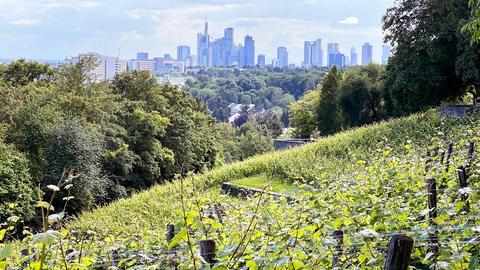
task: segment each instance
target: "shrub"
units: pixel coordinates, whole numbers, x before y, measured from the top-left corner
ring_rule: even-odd
[[[17,216],[24,220],[28,220],[32,218],[34,214],[35,191],[29,171],[27,159],[2,142],[0,142],[0,223],[6,221],[7,218],[13,216]]]

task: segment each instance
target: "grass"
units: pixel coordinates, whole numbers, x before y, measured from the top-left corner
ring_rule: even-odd
[[[295,184],[285,182],[277,179],[272,179],[268,177],[264,176],[255,176],[251,177],[247,177],[232,181],[232,183],[236,185],[259,189],[264,189],[270,191],[287,195],[293,195],[297,192],[300,192],[299,187],[294,185]]]
[[[96,239],[103,244],[93,245],[97,254],[118,246],[125,250],[135,249],[150,250],[166,247],[164,232],[166,224],[173,223],[177,229],[191,232],[190,236],[179,239],[183,270],[192,268],[187,239],[193,243],[193,254],[198,253],[197,242],[208,237],[216,240],[220,262],[239,256],[234,269],[261,263],[273,269],[290,269],[331,268],[331,236],[333,230],[342,229],[345,233],[345,244],[351,252],[343,263],[345,269],[382,269],[384,254],[374,247],[385,248],[388,243],[388,233],[392,231],[406,231],[423,244],[428,230],[424,217],[427,206],[424,181],[427,176],[439,179],[439,186],[443,189],[439,194],[438,222],[441,240],[448,243],[455,241],[463,243],[476,233],[468,227],[452,234],[452,229],[480,222],[480,194],[470,192],[472,215],[458,215],[456,209],[461,209],[461,200],[452,200],[456,191],[443,191],[457,186],[455,167],[463,163],[468,140],[479,142],[480,119],[478,115],[463,119],[440,119],[435,109],[427,112],[346,131],[297,148],[274,152],[220,167],[200,175],[191,176],[183,180],[156,186],[147,191],[83,214],[70,222],[69,229],[79,232],[94,231]],[[271,187],[272,191],[302,196],[298,203],[290,205],[279,202],[259,201],[255,198],[246,201],[219,194],[219,184],[226,181],[255,188]],[[474,257],[472,243],[461,246],[444,245],[439,260],[443,260],[445,269],[462,269]],[[425,171],[425,155],[426,148],[445,147],[448,142],[455,142],[455,152],[450,169],[446,173],[443,168]],[[221,205],[227,213],[223,224],[199,218],[212,205]],[[412,263],[424,270],[429,257],[427,248],[416,248]],[[480,173],[475,170],[468,184],[480,189]],[[242,244],[245,255],[231,254]]]
[[[439,118],[436,109],[423,113],[354,129],[321,139],[314,143],[292,149],[274,152],[254,157],[242,162],[238,162],[226,165],[194,177],[196,184],[201,188],[202,192],[219,201],[225,201],[218,194],[218,186],[223,182],[263,175],[269,179],[281,179],[285,182],[313,183],[323,181],[327,179],[340,179],[346,174],[356,169],[352,163],[359,159],[369,159],[380,154],[377,149],[383,144],[387,144],[393,154],[403,151],[407,142],[413,147],[425,147],[432,144],[432,139],[440,132],[444,133],[445,140],[452,136],[452,132],[462,127],[464,123],[454,120],[443,120]],[[70,223],[71,228],[86,230],[93,228],[101,235],[108,235],[112,234],[127,238],[133,234],[138,235],[148,234],[152,230],[164,229],[165,224],[170,223],[178,217],[180,205],[179,195],[180,191],[179,181],[153,187],[149,190],[135,195],[128,199],[123,199],[104,207],[85,213]],[[187,184],[193,181],[189,178]]]

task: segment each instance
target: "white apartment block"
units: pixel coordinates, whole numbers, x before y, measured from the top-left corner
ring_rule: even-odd
[[[73,64],[77,63],[83,58],[87,57],[91,57],[95,59],[96,63],[95,67],[90,70],[90,75],[93,81],[112,80],[117,73],[126,72],[127,70],[127,65],[126,60],[119,59],[118,57],[112,57],[100,55],[96,53],[90,52],[88,53],[80,54],[77,56],[70,59],[66,59],[65,62]]]

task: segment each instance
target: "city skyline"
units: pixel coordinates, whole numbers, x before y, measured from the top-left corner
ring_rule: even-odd
[[[247,34],[255,39],[255,55],[264,54],[269,64],[276,55],[276,48],[283,46],[289,50],[289,62],[298,65],[303,61],[304,41],[321,38],[324,44],[335,42],[340,44],[340,50],[345,53],[353,46],[359,49],[366,40],[374,46],[374,62],[381,63],[383,36],[381,29],[381,18],[387,8],[392,5],[393,0],[358,1],[354,2],[343,0],[333,2],[321,0],[302,0],[292,8],[287,1],[270,2],[261,0],[253,2],[216,0],[212,1],[163,1],[159,3],[140,1],[133,4],[126,1],[49,1],[27,1],[21,0],[13,2],[0,1],[0,34],[4,41],[0,46],[0,58],[61,59],[93,50],[103,55],[119,56],[126,59],[132,58],[137,51],[148,51],[152,55],[175,54],[179,44],[191,46],[191,54],[196,54],[196,33],[203,31],[203,25],[206,15],[210,24],[210,36],[221,37],[225,27],[235,27],[234,42],[239,44]]]

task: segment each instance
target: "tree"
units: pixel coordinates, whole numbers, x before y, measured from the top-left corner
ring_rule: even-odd
[[[258,155],[273,150],[273,140],[271,136],[265,134],[265,132],[258,131],[255,127],[253,123],[247,121],[247,123],[238,128],[237,136],[238,136],[239,159],[244,160],[255,155]]]
[[[26,158],[11,147],[6,145],[0,141],[0,223],[6,222],[8,217],[15,216],[20,218],[24,221],[28,221],[33,218],[36,199],[35,187],[32,182],[28,167],[28,162]]]
[[[32,62],[28,62],[23,59],[12,62],[0,71],[0,78],[3,78],[4,82],[12,86],[24,86],[30,83],[47,84],[52,82],[54,73],[53,69],[48,65],[39,63],[34,61]]]
[[[466,36],[461,33],[460,29],[470,14],[466,0],[434,0],[430,1],[402,0],[396,3],[394,7],[388,9],[386,14],[383,18],[383,28],[386,33],[385,41],[391,43],[395,49],[394,55],[390,59],[386,70],[387,107],[391,115],[400,115],[421,110],[426,107],[438,105],[442,100],[463,96],[469,86],[459,75],[467,69],[464,65],[465,61],[459,61],[459,57],[463,54]]]
[[[351,127],[367,124],[380,120],[383,115],[384,87],[381,78],[383,75],[383,70],[382,66],[370,65],[365,67],[361,67],[355,70],[348,71],[342,84],[339,96],[339,105],[343,113],[345,125]]]
[[[41,186],[55,185],[65,169],[73,169],[77,177],[74,179],[71,194],[76,198],[67,205],[70,212],[77,213],[86,209],[90,209],[96,205],[105,203],[114,198],[108,198],[108,189],[109,185],[108,180],[102,172],[102,168],[100,163],[103,152],[103,137],[95,131],[88,127],[79,120],[74,118],[66,118],[55,125],[48,133],[45,148],[45,156],[47,163],[44,181]],[[65,203],[61,198],[68,195],[63,190],[55,204],[60,208]]]
[[[471,34],[471,40],[474,44],[475,43],[480,41],[480,0],[470,0],[469,5],[472,11],[472,15],[470,21],[462,28],[462,32]]]
[[[290,105],[290,110],[289,121],[291,125],[295,128],[295,136],[302,138],[309,138],[310,136],[317,127],[317,115],[316,111],[319,105],[320,95],[320,91],[309,91],[298,101]]]
[[[341,130],[341,111],[338,105],[338,95],[339,97],[341,83],[343,78],[341,73],[335,65],[331,70],[331,71],[326,74],[322,83],[320,92],[319,101],[318,105],[316,109],[317,116],[318,122],[317,120],[318,129],[322,135],[327,135],[335,133]]]

